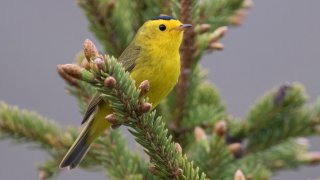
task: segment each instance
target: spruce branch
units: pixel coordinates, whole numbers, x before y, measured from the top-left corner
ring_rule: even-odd
[[[182,121],[180,128],[194,129],[194,127],[199,126],[210,128],[212,128],[215,122],[224,118],[225,118],[225,109],[222,103],[218,92],[214,86],[205,80],[206,74],[199,68],[195,68],[193,71],[189,81],[190,85],[188,89],[188,95],[186,98],[188,104],[185,105],[186,112]]]
[[[50,155],[52,160],[50,160],[39,166],[39,178],[45,179],[54,176],[60,172],[58,165],[63,156],[76,138],[78,134],[77,130],[73,128],[68,128],[66,132],[59,126],[55,123],[35,113],[20,109],[16,107],[9,106],[3,102],[1,102],[0,109],[0,137],[3,139],[11,139],[20,142],[31,142],[37,145],[38,148],[46,151]],[[125,144],[125,140],[123,139],[118,131],[113,131],[109,134],[106,134],[98,139],[92,146],[92,147],[85,159],[80,165],[81,168],[89,169],[103,166],[111,177],[116,177],[120,175],[113,172],[118,172],[127,177],[133,176],[133,175],[146,177],[151,176],[146,169],[146,165],[136,154],[132,154],[127,148]],[[120,153],[126,159],[122,159],[119,155],[115,156],[116,153]],[[128,168],[128,161],[132,166]],[[117,167],[113,165],[117,163]]]
[[[256,165],[258,164],[263,166],[270,171],[277,171],[285,169],[289,169],[296,168],[303,165],[312,165],[319,164],[319,152],[307,152],[308,146],[304,141],[307,140],[299,140],[301,139],[295,140],[292,139],[277,145],[273,146],[269,149],[260,151],[246,156],[238,161],[233,167],[235,169],[241,167],[244,169],[248,169],[252,165]],[[247,173],[250,174],[250,171],[247,171]]]
[[[19,141],[23,140],[28,141],[37,142],[41,148],[53,153],[59,153],[54,150],[61,148],[63,149],[68,147],[72,142],[72,135],[75,131],[71,128],[70,133],[63,134],[59,129],[61,129],[57,124],[44,118],[37,114],[33,112],[29,112],[18,108],[9,106],[3,102],[1,102],[0,107],[0,132],[2,138],[12,138]]]
[[[111,0],[110,1],[88,0],[79,0],[77,1],[80,7],[84,10],[87,17],[90,23],[90,27],[91,31],[95,34],[98,39],[108,51],[108,53],[115,55],[120,55],[123,49],[123,46],[121,47],[119,39],[117,39],[116,33],[112,27],[115,25],[111,23],[112,21],[111,16],[112,12],[114,9],[115,5],[115,1]]]
[[[122,124],[130,127],[130,132],[136,137],[136,141],[145,148],[145,152],[151,157],[150,161],[154,166],[155,171],[153,171],[156,175],[163,178],[182,179],[205,179],[205,174],[200,172],[198,168],[194,168],[193,163],[188,161],[186,156],[183,155],[175,150],[175,145],[172,140],[172,136],[168,136],[168,131],[165,126],[160,117],[156,118],[155,116],[155,112],[142,111],[141,107],[148,102],[144,98],[140,96],[140,93],[135,86],[134,82],[130,77],[129,73],[124,71],[121,64],[113,57],[105,56],[103,59],[103,63],[99,66],[91,65],[95,67],[88,71],[74,64],[61,65],[62,67],[67,74],[73,77],[87,82],[96,87],[98,91],[104,94],[104,98],[109,101],[110,105],[113,109],[118,121],[116,124]],[[116,83],[112,86],[105,86],[108,77],[113,77]]]
[[[201,139],[200,139],[196,137],[197,141],[191,146],[189,150],[192,161],[193,160],[199,165],[200,169],[201,169],[207,174],[209,178],[214,179],[229,179],[224,177],[227,175],[224,173],[225,169],[228,169],[230,165],[234,160],[234,156],[225,144],[224,138],[216,135],[211,135],[211,136]],[[199,136],[199,132],[196,133],[195,136]]]
[[[100,149],[95,148],[91,150],[97,157],[95,158],[99,159],[99,163],[102,164],[108,176],[112,179],[143,179],[145,178],[150,179],[154,179],[149,172],[148,173],[146,162],[130,151],[127,146],[127,143],[121,135],[120,131],[115,130],[110,132],[108,136],[109,141],[104,140],[106,139],[99,138],[96,144],[100,146],[105,151],[101,151]]]
[[[294,83],[290,84],[286,84],[281,86],[277,89],[269,93],[260,101],[259,101],[249,113],[246,121],[242,121],[241,130],[234,136],[243,137],[248,137],[249,142],[247,151],[252,152],[264,149],[293,137],[308,136],[313,134],[312,117],[309,109],[304,107],[306,100],[306,94],[302,85],[298,83]]]

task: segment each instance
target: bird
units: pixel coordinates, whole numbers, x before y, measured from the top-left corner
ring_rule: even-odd
[[[183,39],[183,34],[184,30],[192,26],[191,24],[184,24],[177,19],[166,15],[160,15],[160,16],[147,20],[138,30],[135,36],[131,42],[118,58],[118,62],[120,62],[126,71],[130,72],[130,77],[134,80],[137,88],[144,80],[149,80],[149,90],[145,95],[154,108],[167,96],[177,83],[180,73],[180,58],[179,49]],[[67,167],[70,169],[77,167],[85,156],[94,140],[100,136],[105,130],[111,126],[109,122],[105,120],[105,116],[112,114],[112,110],[106,100],[102,98],[101,94],[97,93],[90,102],[84,115],[82,123],[84,126],[81,132],[62,160],[59,166],[61,168]]]

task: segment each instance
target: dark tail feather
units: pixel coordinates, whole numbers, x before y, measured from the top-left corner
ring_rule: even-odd
[[[78,165],[84,157],[88,151],[90,147],[90,143],[88,141],[87,143],[88,137],[88,131],[86,127],[82,133],[81,133],[79,137],[72,146],[67,153],[61,162],[59,167],[61,168],[68,167],[68,165],[70,169],[72,169],[78,166]]]

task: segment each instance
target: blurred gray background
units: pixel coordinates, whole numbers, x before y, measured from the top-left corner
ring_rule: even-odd
[[[297,0],[270,0],[266,1],[256,0],[254,8],[249,11],[249,15],[244,24],[239,28],[232,28],[222,42],[227,46],[224,51],[204,56],[203,65],[209,70],[209,79],[216,84],[221,93],[229,112],[237,117],[243,117],[251,106],[262,94],[276,85],[289,81],[300,81],[305,85],[310,97],[310,103],[320,94],[319,72],[320,66],[320,51],[319,47],[320,37],[319,7],[320,1],[316,0],[301,1]],[[0,99],[10,104],[19,106],[23,108],[36,111],[65,125],[70,124],[79,125],[81,118],[74,98],[64,93],[64,82],[57,76],[56,69],[57,64],[72,62],[75,54],[82,48],[82,42],[86,37],[95,40],[87,28],[87,22],[82,12],[73,1],[33,0],[0,0]],[[30,145],[13,144],[8,141],[0,141],[0,169],[1,179],[7,180],[28,179],[37,179],[37,172],[35,166],[46,160],[47,155],[39,150],[29,149]],[[316,179],[320,174],[319,167],[308,167],[279,173],[272,179],[276,180],[287,179],[295,180],[306,179]],[[104,173],[87,172],[77,169],[72,171],[65,171],[56,179],[105,179]],[[312,150],[320,150],[319,139],[311,138]]]

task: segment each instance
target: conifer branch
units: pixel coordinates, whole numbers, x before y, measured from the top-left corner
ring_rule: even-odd
[[[135,154],[134,154],[128,149],[126,140],[122,137],[119,131],[115,130],[110,132],[106,138],[99,138],[96,143],[96,146],[102,146],[99,148],[94,148],[90,150],[94,153],[99,161],[96,163],[100,163],[104,168],[108,176],[114,179],[141,179],[145,178],[152,179],[152,175],[147,171],[147,165],[144,160]]]
[[[112,117],[112,114],[106,117],[109,122],[113,123],[116,127],[121,124],[130,127],[130,132],[136,137],[136,141],[144,147],[146,153],[151,157],[150,161],[153,165],[152,172],[158,176],[163,178],[182,179],[205,179],[205,175],[198,170],[200,169],[194,167],[193,163],[188,161],[186,156],[183,155],[175,150],[175,145],[172,140],[172,136],[168,136],[168,131],[165,126],[160,117],[156,118],[155,116],[155,112],[150,113],[148,104],[140,94],[144,91],[142,85],[139,92],[136,88],[134,82],[130,77],[129,73],[124,71],[121,64],[111,57],[106,56],[104,57],[99,57],[103,59],[92,64],[92,69],[88,71],[76,65],[67,64],[61,66],[66,73],[71,76],[87,82],[96,87],[98,91],[104,94],[104,98],[109,101],[110,105],[113,109],[116,117]],[[148,107],[147,110],[143,107]]]
[[[234,165],[234,169],[241,167],[245,169],[245,166],[251,164],[256,165],[258,164],[263,166],[270,171],[277,171],[285,169],[292,169],[304,165],[315,165],[320,163],[320,156],[319,152],[307,152],[308,144],[305,139],[301,139],[295,140],[292,139],[277,145],[271,147],[270,149],[257,152],[249,155],[240,160]]]
[[[57,167],[60,161],[79,133],[75,128],[68,128],[65,133],[63,129],[53,122],[44,118],[33,112],[22,110],[16,107],[7,106],[3,101],[0,106],[0,137],[3,139],[11,139],[20,142],[31,142],[37,145],[38,149],[43,149],[48,152],[53,159],[39,166],[39,177],[45,179],[56,175],[61,170]],[[127,177],[134,176],[132,175],[146,177],[150,176],[143,161],[134,154],[129,151],[125,145],[125,140],[121,137],[119,132],[114,131],[101,137],[93,144],[91,149],[85,159],[80,165],[80,167],[88,169],[99,166],[103,166],[111,177],[115,177],[119,176],[119,173]],[[121,156],[115,156],[115,153],[121,153]],[[131,164],[130,168],[127,168],[128,164]],[[117,167],[113,165],[117,163]],[[126,159],[121,159],[122,156]]]
[[[314,131],[315,125],[312,125],[317,118],[312,115],[312,111],[308,108],[304,107],[306,100],[306,94],[302,85],[298,83],[284,84],[276,90],[269,93],[261,100],[254,107],[249,113],[246,121],[243,121],[239,127],[242,127],[235,136],[241,138],[247,137],[249,141],[247,149],[248,152],[253,152],[267,148],[271,146],[282,142],[290,138],[305,136],[309,136],[315,133]]]
[[[36,142],[43,148],[49,151],[60,148],[65,149],[69,147],[72,142],[72,136],[75,132],[72,128],[69,133],[64,134],[58,129],[61,129],[57,124],[42,117],[33,112],[30,112],[18,109],[17,107],[11,107],[1,101],[0,108],[0,132],[2,138],[13,138],[16,140],[20,141],[20,140]]]
[[[118,37],[114,31],[114,28],[110,28],[115,24],[112,24],[112,20],[110,16],[115,6],[115,1],[111,0],[110,1],[88,0],[79,0],[77,1],[80,7],[83,8],[90,23],[90,28],[92,31],[100,41],[108,52],[109,53],[118,56],[123,51],[123,47],[121,47]]]

